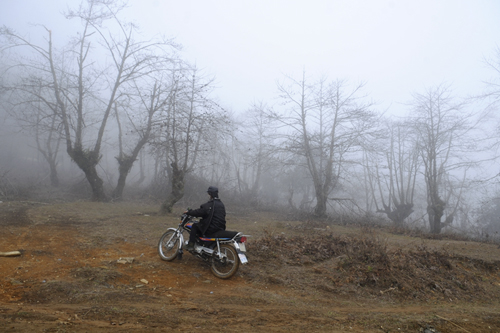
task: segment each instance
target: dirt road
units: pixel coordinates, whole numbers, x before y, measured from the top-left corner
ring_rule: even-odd
[[[317,260],[307,255],[285,259],[262,256],[261,236],[266,233],[283,238],[303,233],[290,225],[300,226],[300,222],[268,220],[252,215],[232,218],[229,228],[250,229],[255,234],[248,244],[250,264],[243,266],[231,280],[221,280],[214,277],[205,263],[189,255],[173,262],[161,262],[156,251],[156,243],[165,228],[178,224],[177,213],[167,217],[156,216],[154,206],[127,203],[119,204],[78,203],[48,204],[17,202],[5,202],[0,205],[0,251],[21,250],[22,256],[0,258],[0,332],[132,332],[193,331],[284,332],[500,332],[500,280],[498,256],[500,252],[497,245],[452,241],[425,241],[394,236],[389,242],[407,248],[411,242],[458,251],[449,269],[460,282],[456,291],[450,287],[430,286],[410,299],[404,292],[403,277],[391,276],[402,283],[394,287],[381,288],[382,282],[362,286],[353,271],[355,265],[340,261],[339,257]],[[355,229],[338,228],[337,233],[360,233]],[[381,269],[378,274],[372,273],[375,279],[384,279]],[[119,258],[132,258],[130,262],[120,263]],[[442,270],[438,266],[429,270]],[[368,265],[363,270],[374,269]]]

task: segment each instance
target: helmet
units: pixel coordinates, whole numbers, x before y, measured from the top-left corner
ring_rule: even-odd
[[[214,186],[209,186],[209,187],[207,191],[207,192],[211,197],[216,198],[218,197],[218,188]]]

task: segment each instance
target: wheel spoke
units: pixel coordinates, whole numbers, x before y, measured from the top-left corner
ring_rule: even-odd
[[[218,277],[224,279],[228,278],[234,275],[237,270],[239,266],[239,260],[236,251],[232,246],[228,245],[222,245],[220,250],[222,258],[216,257],[213,258],[211,268],[212,272]]]
[[[168,231],[164,233],[160,239],[158,246],[158,252],[160,256],[163,260],[170,261],[176,258],[179,253],[180,247],[180,239],[176,231],[172,230],[168,230]]]

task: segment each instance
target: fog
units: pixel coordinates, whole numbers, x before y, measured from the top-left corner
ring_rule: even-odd
[[[497,191],[496,175],[497,139],[495,84],[499,82],[497,53],[500,40],[500,4],[496,1],[251,1],[132,1],[118,14],[119,22],[133,22],[138,29],[133,35],[134,41],[160,40],[163,35],[170,40],[156,56],[155,78],[150,72],[139,73],[119,87],[115,98],[111,90],[113,61],[104,41],[118,41],[124,38],[119,25],[101,22],[92,28],[103,31],[103,36],[89,35],[89,67],[103,74],[85,80],[92,82],[92,100],[86,95],[86,107],[82,151],[93,151],[101,157],[95,170],[103,181],[106,197],[110,197],[119,179],[117,157],[128,155],[146,131],[148,108],[141,96],[151,96],[154,79],[177,93],[175,108],[170,95],[152,117],[152,131],[127,176],[124,198],[135,196],[154,196],[159,202],[185,200],[203,192],[199,188],[215,183],[235,201],[257,207],[277,205],[284,208],[323,216],[319,196],[325,196],[327,213],[385,216],[383,205],[394,208],[398,201],[391,203],[396,188],[389,187],[392,161],[387,160],[391,130],[383,123],[404,122],[413,124],[415,130],[404,135],[409,142],[398,141],[400,149],[419,142],[418,133],[427,124],[415,114],[424,114],[427,105],[446,105],[443,134],[451,144],[436,148],[442,155],[436,196],[445,201],[443,228],[479,233],[497,228],[479,220],[496,209]],[[35,129],[25,116],[27,96],[20,94],[21,79],[36,76],[25,67],[11,67],[39,60],[30,49],[3,38],[2,57],[2,129],[0,149],[1,195],[6,198],[20,193],[19,186],[50,186],[48,167],[41,149],[37,149]],[[48,29],[59,60],[61,78],[68,74],[75,63],[77,48],[73,42],[82,37],[82,19],[65,19],[63,13],[78,8],[80,1],[3,0],[0,4],[0,22],[33,44],[47,46]],[[62,125],[54,127],[63,137],[51,145],[58,153],[55,159],[63,188],[84,189],[82,197],[97,199],[96,188],[83,186],[89,178],[67,153],[67,139],[78,143],[75,119],[68,112],[68,130],[64,133]],[[421,159],[412,177],[402,159],[398,168],[416,184],[410,191],[412,212],[404,222],[408,227],[427,228],[429,206],[440,206],[430,199],[426,165],[423,146],[419,146]],[[173,188],[176,167],[180,169],[186,195],[180,198]],[[308,113],[303,123],[296,116],[301,109],[293,107],[299,97],[306,97]],[[341,106],[328,100],[334,92],[349,96]],[[77,91],[68,85],[66,106],[77,100]],[[98,110],[107,104],[118,109],[104,119]],[[193,77],[191,91],[171,88],[183,80],[186,90],[189,75]],[[169,127],[175,117],[176,125],[185,118],[197,131],[179,124],[176,131]],[[160,69],[159,56],[167,54],[171,63]],[[57,105],[53,92],[46,91],[48,105]],[[102,141],[96,138],[100,126],[105,129]],[[173,142],[190,143],[176,151]],[[307,148],[306,141],[298,142],[297,137],[307,138],[313,144]],[[335,118],[322,109],[338,111]],[[364,113],[353,118],[353,109]],[[308,91],[297,95],[300,85]],[[399,151],[400,155],[410,154],[406,148]],[[330,134],[336,143],[325,140]],[[175,82],[175,71],[182,73]],[[448,215],[453,223],[444,223]],[[117,55],[121,45],[114,46]]]
[[[243,112],[253,100],[272,100],[276,91],[275,82],[283,74],[298,74],[304,69],[312,74],[366,81],[371,94],[379,103],[381,109],[399,112],[397,103],[407,102],[411,92],[446,81],[452,83],[460,95],[478,92],[482,83],[493,75],[484,65],[483,59],[490,56],[499,42],[500,28],[500,4],[495,0],[471,1],[396,1],[386,0],[364,1],[261,1],[169,1],[145,0],[129,2],[126,16],[136,22],[146,36],[165,34],[183,45],[183,57],[217,76],[218,94],[225,105],[237,112]],[[62,39],[68,30],[78,26],[78,21],[68,22],[60,13],[80,1],[56,0],[44,3],[34,0],[3,0],[0,5],[0,23],[22,31],[30,31],[30,24],[42,24],[56,32],[58,25],[64,29],[53,37]]]

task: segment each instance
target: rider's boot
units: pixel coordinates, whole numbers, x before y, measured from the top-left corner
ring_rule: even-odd
[[[195,244],[192,242],[188,242],[187,247],[186,245],[186,250],[191,252],[195,250],[194,249]]]

